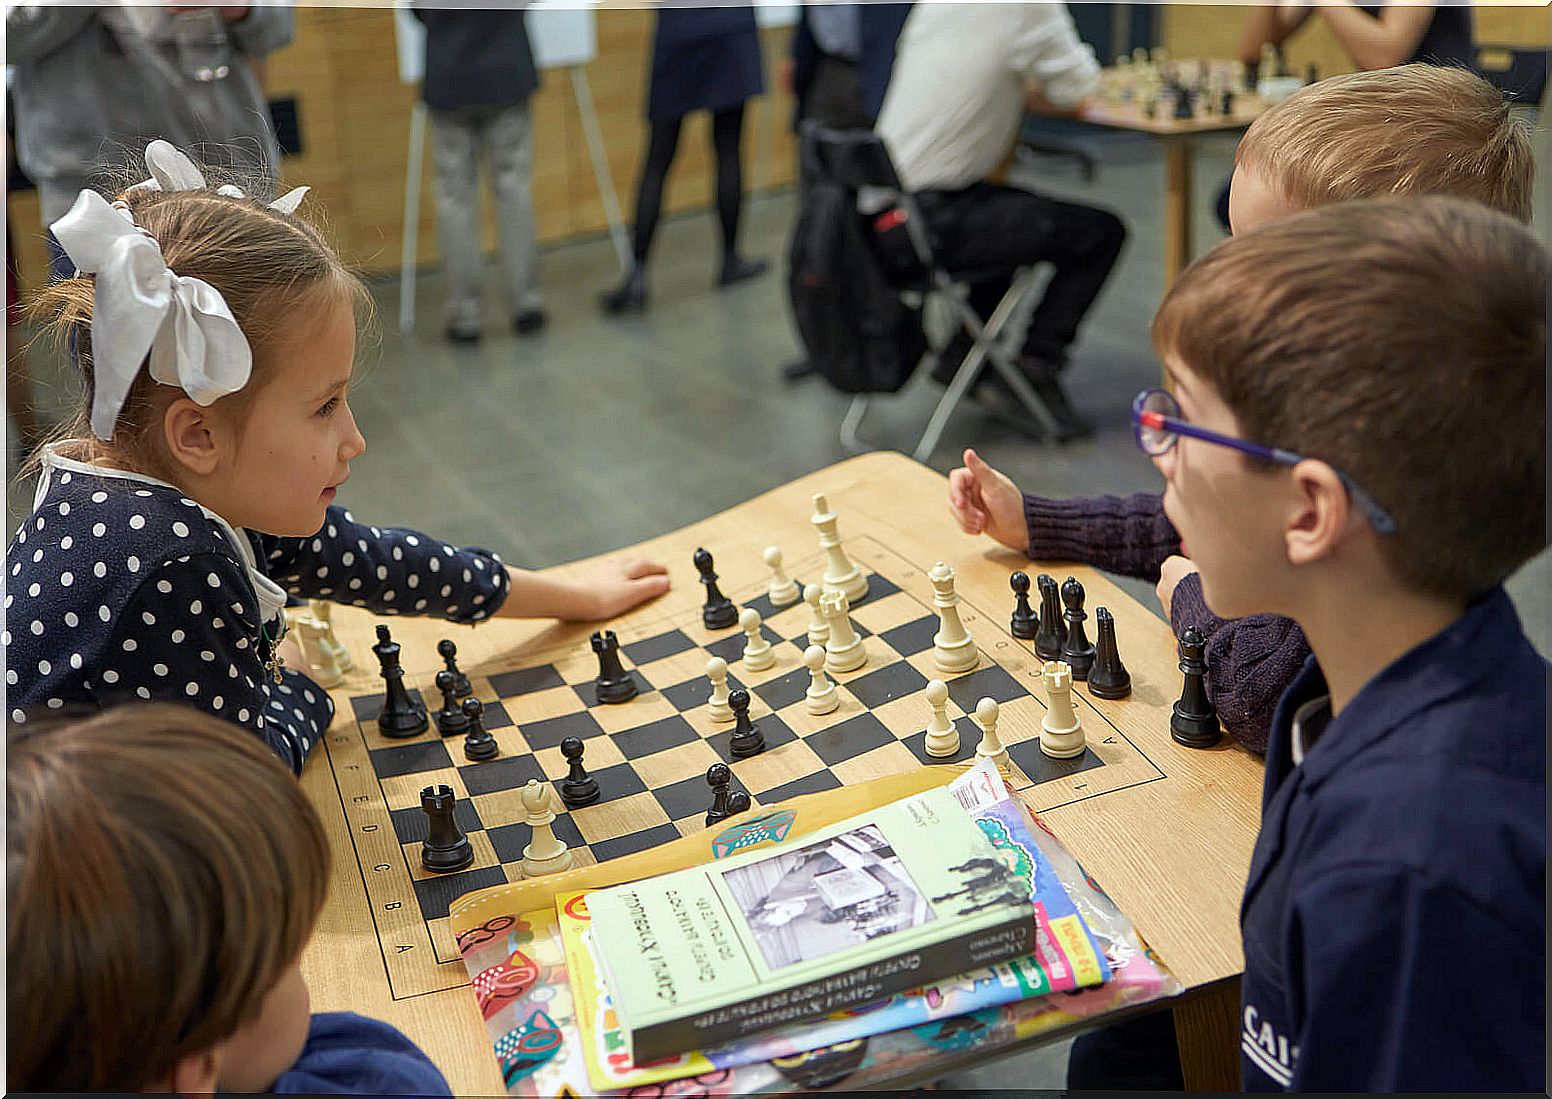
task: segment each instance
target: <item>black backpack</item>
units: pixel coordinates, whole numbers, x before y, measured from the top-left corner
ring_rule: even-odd
[[[890,393],[899,390],[911,376],[927,348],[920,308],[906,304],[886,277],[855,204],[855,195],[841,184],[823,177],[819,170],[817,144],[807,132],[802,142],[802,167],[806,183],[789,254],[789,294],[793,313],[810,362],[835,388],[844,393]]]

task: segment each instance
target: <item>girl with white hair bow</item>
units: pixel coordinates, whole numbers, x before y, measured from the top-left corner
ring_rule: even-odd
[[[69,705],[157,699],[189,703],[256,731],[297,770],[333,716],[328,695],[305,676],[300,648],[282,641],[287,594],[359,605],[381,614],[421,614],[472,624],[493,616],[609,618],[668,588],[663,566],[643,561],[609,561],[587,582],[507,567],[487,549],[454,547],[419,532],[360,524],[334,500],[365,444],[347,402],[363,288],[313,228],[295,214],[303,188],[267,206],[229,185],[212,190],[192,161],[165,142],[153,142],[145,154],[151,177],[111,202],[87,190],[52,228],[77,273],[43,292],[57,334],[71,338],[84,380],[84,406],[70,436],[44,448],[34,509],[7,550],[7,698],[13,722]]]

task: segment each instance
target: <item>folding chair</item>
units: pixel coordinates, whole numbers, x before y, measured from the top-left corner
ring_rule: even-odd
[[[1015,359],[997,340],[1034,286],[1035,266],[981,270],[949,270],[936,259],[917,198],[903,188],[885,145],[876,133],[866,130],[835,130],[807,122],[803,129],[815,140],[821,174],[854,195],[884,192],[904,215],[904,224],[920,273],[904,280],[891,274],[891,281],[903,295],[939,299],[956,324],[973,342],[934,410],[912,454],[919,461],[925,461],[934,450],[950,416],[988,364],[998,372],[1019,401],[1052,442],[1058,437],[1058,422],[1018,368]],[[859,429],[874,395],[865,393],[855,396],[840,426],[840,442],[852,454],[873,448],[859,436]],[[973,283],[1013,275],[1010,287],[984,324],[967,299]],[[939,356],[952,342],[952,334],[943,335],[941,342],[930,340],[928,358]]]

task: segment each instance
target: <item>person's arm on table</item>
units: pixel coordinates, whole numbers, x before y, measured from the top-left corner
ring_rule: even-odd
[[[614,617],[666,592],[671,587],[666,567],[657,562],[634,558],[613,558],[603,562],[584,577],[572,579],[546,572],[507,567],[510,584],[508,596],[493,616],[504,618],[534,618],[549,617],[577,621],[596,621]]]
[[[1435,13],[1433,5],[1416,5],[1388,4],[1374,17],[1350,2],[1322,5],[1319,12],[1359,69],[1370,71],[1402,64],[1410,59],[1427,32]]]

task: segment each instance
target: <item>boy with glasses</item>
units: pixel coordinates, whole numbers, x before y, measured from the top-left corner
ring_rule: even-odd
[[[1230,207],[1234,232],[1244,233],[1307,208],[1372,196],[1442,194],[1473,199],[1528,223],[1535,166],[1528,132],[1493,86],[1466,70],[1407,64],[1391,69],[1338,76],[1308,87],[1265,113],[1251,126],[1237,149]],[[1227,621],[1207,609],[1191,549],[1169,521],[1157,493],[1062,500],[1022,493],[1010,479],[967,450],[964,466],[950,474],[950,508],[967,533],[984,533],[1036,560],[1075,560],[1125,575],[1157,580],[1159,598],[1177,636],[1194,625],[1206,639],[1207,693],[1226,729],[1244,747],[1263,754],[1274,705],[1310,654],[1302,630],[1288,619],[1263,614]]]

